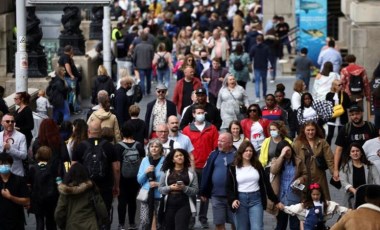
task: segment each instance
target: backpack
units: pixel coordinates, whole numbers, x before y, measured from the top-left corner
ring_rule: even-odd
[[[103,145],[108,142],[105,140],[100,140],[100,144],[94,145],[87,140],[83,143],[85,143],[87,147],[83,156],[83,164],[87,169],[89,173],[90,179],[95,180],[104,179],[107,173],[108,167],[108,162],[107,157],[103,149]]]
[[[143,97],[143,92],[141,86],[139,84],[135,84],[133,87],[132,103],[132,104],[137,103],[141,101]]]
[[[157,63],[157,69],[162,70],[166,69],[168,67],[168,63],[165,57],[166,53],[165,51],[165,54],[161,56],[162,55],[157,54],[159,57]]]
[[[350,82],[349,86],[351,94],[352,93],[361,93],[363,89],[363,78],[359,75],[352,75],[351,73],[350,78]]]
[[[237,58],[233,63],[233,67],[235,71],[242,71],[244,69],[244,65],[243,61],[239,58]]]
[[[131,146],[133,147],[128,147],[125,143],[121,142],[118,142],[118,144],[125,148],[122,154],[121,163],[121,173],[124,178],[133,178],[137,176],[141,161],[140,157],[139,152],[136,147],[139,142],[135,140],[135,143]]]
[[[40,205],[45,204],[51,204],[56,202],[58,198],[59,194],[57,187],[56,180],[56,175],[54,175],[52,171],[53,167],[51,167],[51,163],[50,162],[47,164],[43,164],[39,165],[37,164],[33,166],[35,170],[33,188],[32,193],[32,197],[35,199],[36,203]]]

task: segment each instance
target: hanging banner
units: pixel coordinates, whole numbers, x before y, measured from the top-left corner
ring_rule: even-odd
[[[327,33],[327,0],[296,0],[295,8],[296,16],[296,24],[299,29],[297,33],[297,51],[304,47],[308,49],[308,56],[313,62],[315,66],[318,66],[317,62],[318,56],[322,48],[325,44]]]

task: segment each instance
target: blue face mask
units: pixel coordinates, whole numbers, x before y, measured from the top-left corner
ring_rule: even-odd
[[[9,165],[0,165],[0,174],[6,174],[10,173],[11,166]]]
[[[271,137],[275,138],[279,136],[279,134],[277,130],[271,130],[270,133]]]

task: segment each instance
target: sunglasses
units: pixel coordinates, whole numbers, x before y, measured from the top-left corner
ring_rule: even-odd
[[[6,124],[13,123],[11,124],[15,123],[15,120],[5,120],[4,122],[8,123]]]
[[[248,110],[248,112],[257,112],[257,110],[255,109],[252,109]]]
[[[165,94],[166,92],[166,90],[157,90],[157,93],[161,94]]]

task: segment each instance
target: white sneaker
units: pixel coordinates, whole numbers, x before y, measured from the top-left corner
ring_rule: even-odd
[[[270,83],[274,83],[275,81],[274,80],[270,80]]]
[[[255,101],[255,103],[259,103],[260,102],[260,98],[257,98]]]

